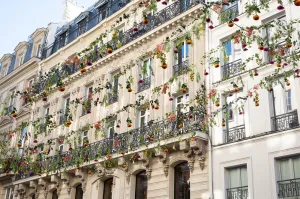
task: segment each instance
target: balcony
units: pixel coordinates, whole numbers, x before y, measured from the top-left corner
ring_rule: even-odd
[[[143,78],[141,83],[140,81],[138,84],[138,92],[140,92],[144,90],[149,89],[151,85],[151,76],[145,78]]]
[[[229,143],[238,141],[244,139],[246,137],[245,132],[245,125],[239,125],[241,126],[237,126],[224,131],[225,137],[225,143]]]
[[[283,114],[276,116],[271,118],[273,126],[273,129],[276,131],[283,131],[295,128],[299,126],[298,115],[297,110],[293,110],[293,111]]]
[[[228,22],[233,19],[239,15],[238,5],[238,1],[235,1],[235,2],[231,4],[233,5],[228,5],[230,6],[226,8],[220,13],[220,24],[222,24]],[[223,6],[225,7],[225,5]]]
[[[173,66],[173,76],[175,75],[179,75],[184,74],[188,72],[189,65],[189,61],[187,60],[186,60],[182,62]]]
[[[63,111],[59,116],[59,125],[64,125],[67,121],[67,116]]]
[[[130,153],[139,149],[144,146],[148,146],[149,149],[157,147],[157,143],[163,144],[165,140],[165,144],[168,139],[175,140],[174,137],[182,138],[185,134],[186,136],[196,131],[200,132],[202,131],[201,120],[203,123],[205,116],[205,111],[201,108],[197,109],[181,115],[177,117],[175,121],[164,120],[157,122],[149,122],[146,126],[119,134],[115,133],[112,138],[106,138],[90,144],[85,147],[79,147],[70,151],[50,157],[40,154],[39,158],[39,162],[31,163],[38,165],[35,172],[53,172],[70,167],[76,166],[79,160],[86,163],[103,158],[108,154],[118,154],[121,152]],[[21,179],[35,175],[38,173],[29,173],[35,165],[27,165],[29,166],[21,169],[15,179]],[[182,128],[178,127],[181,123]]]
[[[231,188],[227,189],[227,199],[247,199],[249,198],[248,193],[248,186],[242,186],[244,187]]]
[[[108,93],[108,104],[112,104],[118,101],[118,93],[117,92],[115,93]]]
[[[239,74],[244,71],[244,66],[242,64],[242,60],[241,59],[228,63],[224,64],[222,67],[222,76],[223,74],[222,78],[225,79],[235,76]]]
[[[287,198],[298,198],[300,195],[300,178],[296,178],[296,179],[285,180],[279,181],[277,182],[278,186],[278,198],[282,199]]]

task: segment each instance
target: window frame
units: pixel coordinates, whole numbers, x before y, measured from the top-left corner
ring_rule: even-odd
[[[184,94],[176,96],[175,101],[174,99],[174,104],[173,108],[174,112],[176,109],[177,113],[181,112],[179,113],[185,113],[189,111],[188,108],[188,106],[184,108],[184,111],[178,109],[178,105],[182,105],[181,104],[185,105],[189,103],[189,93],[185,93],[187,94]],[[182,98],[182,100],[179,104],[178,102],[178,98]]]
[[[13,199],[14,187],[6,187],[5,190],[6,190],[5,193],[5,197],[3,198],[8,199]]]
[[[291,89],[287,89],[286,91],[285,89],[285,97],[286,107],[285,105],[286,111],[287,113],[293,111],[292,106],[292,94]]]
[[[111,196],[112,198],[113,188],[113,178],[110,178],[106,179],[103,183],[103,199],[106,199],[105,195],[107,190],[109,187],[107,187],[109,184],[106,184],[111,181],[111,186],[110,184],[111,191]]]
[[[148,179],[146,173],[146,171],[144,170],[136,174],[135,192],[135,198],[138,199],[140,198],[138,198],[139,194],[138,196],[138,191],[142,190],[147,192],[144,193],[146,193],[146,197],[145,194],[143,198],[147,198],[148,194]],[[143,180],[140,181],[143,183],[138,183],[138,178],[139,178]],[[142,189],[138,189],[142,186],[143,186]],[[141,178],[146,177],[146,179],[143,179]],[[146,186],[143,185],[147,184],[146,185]]]
[[[178,50],[178,53],[176,54],[174,54],[173,58],[173,62],[174,64],[172,65],[177,65],[182,63],[188,60],[189,60],[190,54],[190,46],[187,44],[186,43],[185,39],[182,43],[181,48],[176,50]],[[174,44],[175,48],[177,48],[177,41],[175,41]]]
[[[191,192],[190,188],[191,188],[190,180],[191,176],[191,172],[188,165],[188,162],[184,161],[186,162],[182,162],[178,164],[174,167],[174,182],[173,180],[174,186],[174,199],[178,199],[179,195],[178,197],[176,191],[178,191],[177,188],[176,183],[179,183],[179,181],[177,178],[179,176],[176,174],[177,170],[175,169],[180,168],[178,167],[184,164],[186,165],[183,165],[189,169],[188,172],[189,170],[189,179],[185,182],[184,183],[188,184],[188,198],[185,199],[190,199],[191,197]],[[184,176],[184,174],[182,171],[182,175]],[[177,184],[179,185],[181,184]]]

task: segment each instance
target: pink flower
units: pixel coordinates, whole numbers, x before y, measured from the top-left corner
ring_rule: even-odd
[[[253,95],[254,94],[250,91],[248,91],[248,97],[250,97],[250,99]]]
[[[260,89],[259,88],[259,84],[256,85],[255,84],[253,88],[256,90]]]
[[[211,98],[212,98],[216,96],[217,90],[215,89],[213,89],[209,92],[208,97]]]
[[[168,117],[168,122],[171,123],[171,122],[176,120],[176,115],[177,114],[173,113]]]

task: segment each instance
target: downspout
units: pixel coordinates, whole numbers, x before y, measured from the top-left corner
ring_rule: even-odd
[[[210,194],[209,199],[214,199],[214,188],[213,181],[214,183],[213,177],[214,179],[213,172],[213,153],[212,134],[212,128],[209,128],[208,136],[209,140],[208,148],[209,154],[209,190]],[[206,36],[206,41],[207,45],[206,46],[206,52],[209,52],[210,44],[210,32],[206,25],[206,33],[205,38]],[[209,71],[208,82],[207,81],[206,84],[208,83],[207,88],[208,93],[211,89],[212,81],[211,83],[212,74],[211,76],[211,71]],[[211,100],[209,100],[208,107],[208,111],[210,114],[212,107]],[[209,66],[209,63],[206,63],[206,66]],[[209,0],[206,0],[206,4],[207,2]],[[209,67],[205,67],[208,69],[209,69]]]

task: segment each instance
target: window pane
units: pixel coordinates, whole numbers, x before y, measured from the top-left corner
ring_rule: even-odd
[[[187,162],[179,164],[175,168],[175,176],[174,181],[175,179],[174,186],[174,199],[190,199],[190,173],[189,168]]]
[[[239,170],[241,170],[241,186],[243,187],[244,186],[248,186],[247,170],[247,167],[243,167]]]
[[[240,184],[240,169],[238,168],[233,168],[229,170],[229,188],[233,188],[242,186]]]
[[[294,178],[300,178],[300,158],[299,157],[294,159],[293,160],[293,164],[294,174]]]
[[[104,182],[104,188],[103,199],[112,199],[112,192],[113,178],[109,179]]]
[[[140,173],[136,175],[136,189],[135,198],[138,199],[147,199],[147,182],[148,184],[147,178],[146,171],[144,171],[140,172]]]
[[[291,168],[290,166],[289,161],[287,158],[286,160],[282,160],[279,162],[280,166],[280,180],[284,180],[291,179],[293,178],[291,174]]]
[[[186,57],[189,57],[189,45],[187,44],[185,44],[186,52]]]

